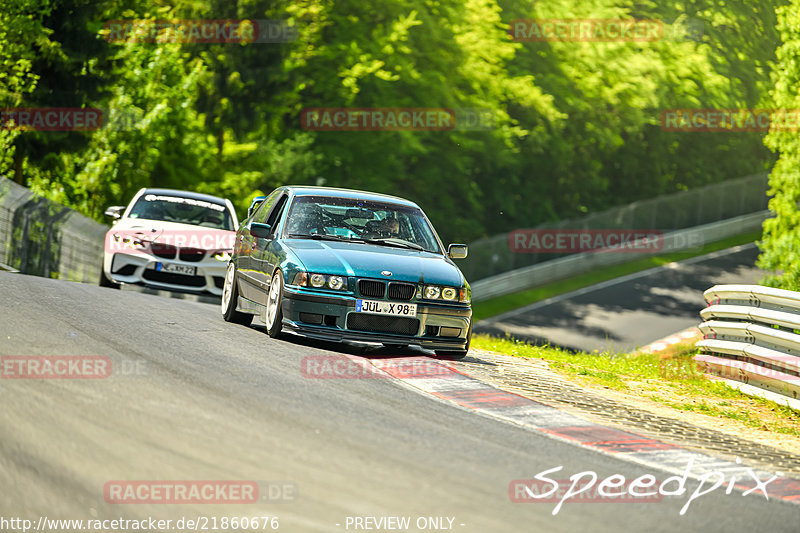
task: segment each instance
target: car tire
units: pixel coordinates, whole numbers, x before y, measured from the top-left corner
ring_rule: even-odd
[[[279,338],[281,334],[283,317],[282,310],[283,275],[281,270],[276,270],[272,278],[267,296],[264,316],[264,320],[268,335],[273,338]]]
[[[99,286],[102,287],[120,290],[122,285],[109,280],[104,271],[102,266],[101,266],[99,282]]]
[[[225,321],[244,325],[248,325],[252,322],[253,314],[243,313],[236,310],[239,295],[238,291],[236,267],[233,262],[229,262],[226,272],[221,301],[222,316]]]
[[[472,324],[470,321],[470,324],[467,335],[467,342],[464,349],[460,350],[435,350],[436,355],[445,359],[454,360],[459,360],[465,358],[469,350],[471,341],[472,331]]]

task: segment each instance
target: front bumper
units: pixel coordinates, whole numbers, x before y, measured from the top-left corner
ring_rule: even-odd
[[[283,325],[288,329],[306,336],[331,341],[352,341],[397,344],[414,344],[430,349],[453,350],[464,349],[468,341],[467,336],[472,317],[471,307],[467,304],[439,304],[416,300],[398,303],[417,303],[416,319],[419,325],[412,328],[409,321],[409,330],[403,333],[391,332],[381,327],[365,328],[363,322],[364,315],[379,317],[382,323],[407,318],[384,315],[372,315],[355,311],[357,297],[351,294],[341,294],[287,287],[283,291]],[[315,323],[319,316],[320,323]],[[351,315],[361,315],[355,318]]]
[[[203,260],[195,262],[183,261],[179,259],[165,259],[146,253],[129,254],[123,253],[107,254],[104,263],[104,271],[109,278],[117,283],[135,284],[148,286],[157,289],[198,293],[208,293],[221,296],[228,261],[221,261],[207,256]],[[176,264],[194,267],[196,271],[194,276],[164,272],[157,270],[157,263],[168,264]]]

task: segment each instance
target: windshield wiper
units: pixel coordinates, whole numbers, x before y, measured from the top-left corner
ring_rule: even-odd
[[[294,233],[290,233],[287,237],[296,238],[305,238],[317,240],[325,240],[346,242],[350,242],[354,241],[359,242],[364,242],[364,240],[359,238],[350,238],[342,236],[337,235],[319,234],[310,234]]]
[[[423,251],[426,251],[425,248],[415,243],[407,241],[394,238],[380,238],[378,239],[364,239],[364,241],[370,244],[382,245],[389,246],[399,247]]]

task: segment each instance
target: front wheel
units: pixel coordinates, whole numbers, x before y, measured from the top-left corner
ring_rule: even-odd
[[[281,270],[277,270],[274,274],[271,281],[266,304],[264,321],[266,325],[267,332],[271,338],[278,338],[281,334],[283,314],[282,313],[282,307],[283,277]]]
[[[435,350],[436,355],[443,358],[453,360],[459,360],[465,358],[469,350],[471,341],[472,331],[472,322],[470,324],[467,335],[467,342],[463,350]]]
[[[243,313],[236,310],[238,299],[238,287],[236,279],[236,269],[233,263],[229,262],[226,272],[223,288],[223,292],[221,302],[222,315],[225,321],[245,325],[249,325],[252,321],[253,314]]]

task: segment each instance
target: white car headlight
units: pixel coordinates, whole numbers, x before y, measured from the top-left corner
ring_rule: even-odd
[[[440,287],[436,286],[425,286],[425,299],[438,299],[440,295],[441,291]]]
[[[340,290],[344,285],[344,279],[340,276],[332,276],[329,278],[328,285],[329,287],[336,290]]]
[[[453,301],[456,297],[457,293],[456,289],[455,289],[451,287],[447,287],[442,290],[442,291],[441,295],[444,300]]]
[[[316,288],[319,288],[324,286],[326,281],[325,276],[321,274],[312,274],[310,280],[311,285]]]

